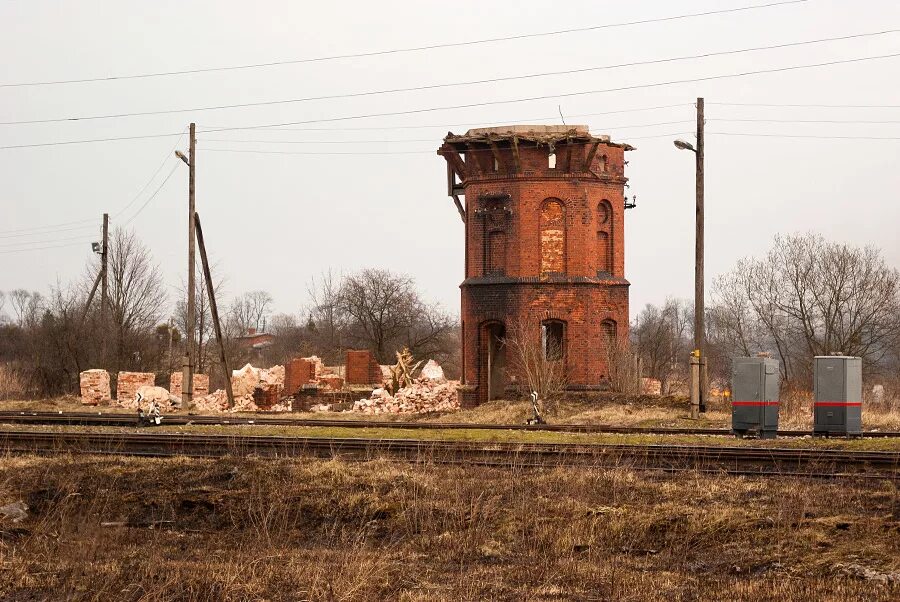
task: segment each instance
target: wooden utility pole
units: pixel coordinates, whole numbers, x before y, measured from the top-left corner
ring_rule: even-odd
[[[694,328],[694,348],[699,351],[699,362],[700,376],[698,380],[699,388],[699,412],[705,412],[708,393],[706,342],[704,316],[705,318],[704,287],[704,128],[705,124],[704,115],[704,98],[697,98],[696,110],[697,114],[697,143],[695,155],[696,161],[696,234],[695,257],[695,305]]]
[[[101,310],[100,314],[101,318],[100,324],[101,334],[101,363],[105,365],[107,353],[108,323],[107,319],[109,303],[108,296],[108,259],[109,217],[108,213],[103,213],[102,230],[101,271]]]
[[[188,158],[186,162],[189,168],[189,195],[188,252],[187,308],[185,342],[185,354],[183,364],[182,397],[184,407],[188,409],[192,408],[193,378],[193,359],[195,312],[195,271],[196,267],[195,256],[195,177],[196,147],[195,124],[191,122],[189,130],[190,141]]]
[[[231,371],[228,362],[217,309],[217,304],[214,287],[211,276],[199,215],[195,213],[194,218],[204,277],[206,283],[211,315],[220,352],[220,360],[224,375],[225,389],[227,396],[229,409],[234,406],[234,399],[231,380]]]

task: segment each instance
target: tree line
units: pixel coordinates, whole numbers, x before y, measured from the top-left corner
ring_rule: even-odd
[[[790,387],[809,390],[812,380],[812,358],[836,353],[862,357],[866,378],[897,388],[900,384],[900,272],[887,264],[878,248],[826,241],[821,235],[809,233],[775,237],[772,246],[763,257],[741,259],[733,269],[714,280],[706,316],[710,376],[727,383],[731,357],[767,352],[780,361],[783,382]],[[670,299],[660,306],[648,305],[637,315],[631,330],[631,341],[642,360],[645,375],[658,379],[666,386],[684,379],[686,362],[693,340],[693,304],[686,301]]]
[[[47,294],[21,289],[0,291],[0,396],[51,396],[77,392],[80,371],[92,368],[106,368],[113,376],[120,371],[141,371],[157,373],[157,384],[167,386],[170,373],[180,369],[186,346],[186,284],[170,292],[146,245],[130,230],[116,229],[111,232],[108,261],[108,302],[105,314],[101,311],[99,291],[88,306],[90,291],[100,271],[99,257],[88,261],[83,274],[71,284],[56,283]],[[342,363],[346,349],[371,349],[381,363],[392,362],[396,352],[407,346],[417,357],[433,357],[453,374],[458,362],[458,324],[456,316],[425,300],[412,278],[381,269],[366,269],[343,276],[328,272],[309,282],[309,300],[294,313],[274,313],[274,299],[268,292],[259,290],[238,294],[227,304],[223,302],[226,280],[215,266],[212,273],[227,352],[234,368],[248,362],[269,367],[297,355],[319,355],[328,364]],[[208,296],[202,273],[196,277],[196,312],[193,361],[197,371],[210,374],[212,387],[221,386],[222,377],[215,365],[218,356]],[[248,334],[253,331],[275,335],[270,344],[251,346]]]

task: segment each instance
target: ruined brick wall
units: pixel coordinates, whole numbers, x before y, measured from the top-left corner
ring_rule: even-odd
[[[516,171],[512,148],[501,146],[481,153],[475,144],[465,154],[466,176],[464,181],[467,213],[465,279],[461,286],[463,367],[463,404],[471,405],[487,401],[487,357],[491,333],[522,324],[539,340],[542,321],[562,321],[565,369],[570,388],[586,390],[604,387],[608,378],[607,359],[609,338],[625,339],[628,335],[628,282],[624,277],[624,150],[622,146],[600,143],[590,166],[586,163],[591,143],[556,146],[556,167],[550,167],[548,146],[518,144],[519,167]]]
[[[194,398],[208,395],[210,384],[209,375],[205,374],[193,374],[193,383],[192,394]],[[170,374],[170,383],[169,392],[176,397],[181,397],[182,393],[183,371],[176,371]]]
[[[346,357],[346,367],[345,376],[347,384],[356,385],[380,384],[383,380],[382,372],[380,367],[370,350],[348,350]]]
[[[309,360],[301,358],[294,358],[285,363],[285,372],[284,391],[286,395],[292,395],[299,391],[303,385],[316,381],[316,367],[315,363]]]
[[[86,405],[95,405],[111,401],[110,375],[106,370],[100,369],[92,369],[80,373],[80,390],[82,403]]]
[[[154,386],[155,382],[155,373],[125,372],[119,372],[117,376],[116,397],[118,401],[130,401],[135,399],[137,390],[142,386]]]

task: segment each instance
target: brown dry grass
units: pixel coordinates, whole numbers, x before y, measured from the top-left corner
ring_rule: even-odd
[[[652,476],[620,470],[566,469],[523,471],[399,464],[241,460],[132,459],[63,456],[51,458],[8,458],[0,461],[0,505],[22,499],[30,505],[30,518],[19,524],[0,523],[0,598],[7,600],[407,600],[891,600],[900,595],[900,581],[884,585],[900,568],[900,496],[896,485],[885,482],[766,480],[696,475]],[[172,520],[165,528],[100,527],[101,521],[127,521]],[[847,563],[874,570],[874,581],[844,575]]]

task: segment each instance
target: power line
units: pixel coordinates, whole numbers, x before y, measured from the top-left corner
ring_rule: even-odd
[[[432,143],[436,142],[434,138],[418,139],[400,139],[362,140],[358,139],[346,140],[258,140],[236,139],[202,138],[199,142],[217,142],[273,144],[367,144],[382,143],[386,144],[422,142]],[[693,123],[693,120],[682,120],[678,121],[674,121],[618,126],[600,126],[595,129],[602,130],[617,130],[637,128],[652,127],[663,125],[672,125],[688,123]]]
[[[451,127],[460,127],[471,126],[473,121],[462,123],[447,123],[431,125],[405,125],[387,126],[353,127],[307,128],[285,128],[262,126],[255,128],[243,128],[247,129],[264,129],[280,131],[324,131],[328,132],[341,131],[362,131],[385,130],[418,129],[439,129]],[[615,114],[641,112],[680,107],[693,106],[693,103],[674,103],[676,104],[661,105],[648,107],[613,110],[596,113],[577,114],[569,115],[573,118],[588,117]],[[548,117],[534,117],[511,119],[504,122],[512,124],[533,121],[549,121],[558,120],[556,115]],[[204,125],[209,129],[204,131],[220,131],[224,126]]]
[[[95,228],[97,226],[91,225],[80,225],[82,226],[67,227],[54,229],[50,229],[46,226],[44,231],[28,232],[20,232],[9,234],[4,234],[0,235],[0,239],[40,236],[55,234],[60,232],[81,231]]]
[[[802,46],[891,34],[900,32],[900,28],[873,32],[771,45],[648,60],[564,70],[454,82],[336,94],[276,100],[160,110],[75,117],[68,117],[0,122],[0,125],[18,125],[127,118],[132,117],[233,109],[292,104],[314,101],[352,98],[486,84],[591,72],[621,68],[661,64],[714,57]]]
[[[80,246],[87,243],[92,242],[91,240],[86,240],[76,243],[72,243],[60,245],[55,245],[40,247],[27,248],[8,250],[4,250],[0,251],[0,254],[5,254],[50,249]]]
[[[781,138],[797,138],[820,139],[860,140],[876,140],[895,141],[900,140],[900,137],[857,136],[851,135],[846,136],[836,135],[804,135],[782,134],[749,133],[727,132],[706,132],[709,134],[728,136],[768,137]]]
[[[322,152],[314,151],[276,151],[244,149],[210,148],[204,148],[204,152],[224,152],[239,153],[262,154],[304,155],[397,155],[420,154],[434,154],[435,150],[409,151],[327,151]]]
[[[178,167],[178,163],[176,163],[172,169],[156,190],[154,192],[141,206],[136,213],[123,223],[122,227],[126,226],[134,220],[147,206],[157,195],[169,180]]]
[[[769,107],[791,108],[789,107],[806,108],[900,108],[900,104],[896,105],[851,104],[792,104],[760,103],[745,103],[723,102],[711,102],[706,104],[729,106]]]
[[[137,201],[155,179],[167,162],[171,160],[174,152],[184,137],[184,132],[182,132],[172,149],[166,154],[162,162],[145,184],[132,199],[132,200],[111,217],[114,219],[118,218],[122,214]]]
[[[511,99],[460,104],[378,113],[373,113],[298,121],[217,128],[205,130],[201,133],[255,129],[317,123],[325,123],[379,117],[397,116],[487,106],[492,106],[551,99],[654,88],[687,83],[694,83],[727,79],[764,74],[784,72],[885,59],[899,57],[900,53],[886,54],[814,63],[701,77],[672,80],[612,88],[526,97]]]
[[[184,132],[174,132],[174,133],[140,135],[131,136],[115,137],[80,140],[58,141],[43,143],[38,143],[14,145],[0,146],[0,150],[54,146],[103,142],[143,139],[168,137],[177,136],[182,136]]]
[[[43,244],[79,240],[84,240],[84,235],[73,236],[73,237],[42,240],[23,242],[0,243],[0,247],[11,247],[25,245],[27,245],[21,248],[28,248],[28,245]]]
[[[218,67],[209,67],[171,71],[88,78],[11,83],[0,84],[0,88],[40,86],[163,77],[212,72],[263,68],[286,65],[369,57],[475,45],[551,36],[678,20],[776,7],[787,5],[804,3],[808,0],[789,0],[777,2],[686,14],[600,25],[481,39],[384,50],[317,57]]]
[[[90,219],[92,220],[79,220],[70,222],[66,222],[52,225],[41,226],[29,228],[11,229],[0,231],[0,238],[5,238],[1,234],[12,232],[28,232],[36,230],[54,229],[60,226],[66,226],[76,224],[85,224],[89,222],[93,223],[96,220]]]
[[[881,125],[896,124],[900,123],[900,120],[846,120],[824,119],[758,119],[754,118],[742,119],[718,118],[711,118],[706,121],[731,122],[747,122],[770,123],[817,123],[840,124],[876,124]]]
[[[900,57],[900,53],[887,54],[828,61],[824,62],[749,71],[675,80],[671,80],[611,88],[507,99],[412,109],[397,111],[351,115],[298,121],[215,128],[200,131],[200,133],[275,128],[285,126],[336,122],[369,118],[408,115],[487,106],[493,106],[588,95],[656,88],[673,85],[730,79],[756,75],[787,72],[815,68]],[[32,144],[0,146],[0,150],[113,141],[180,136],[181,132],[83,140],[62,141]]]

